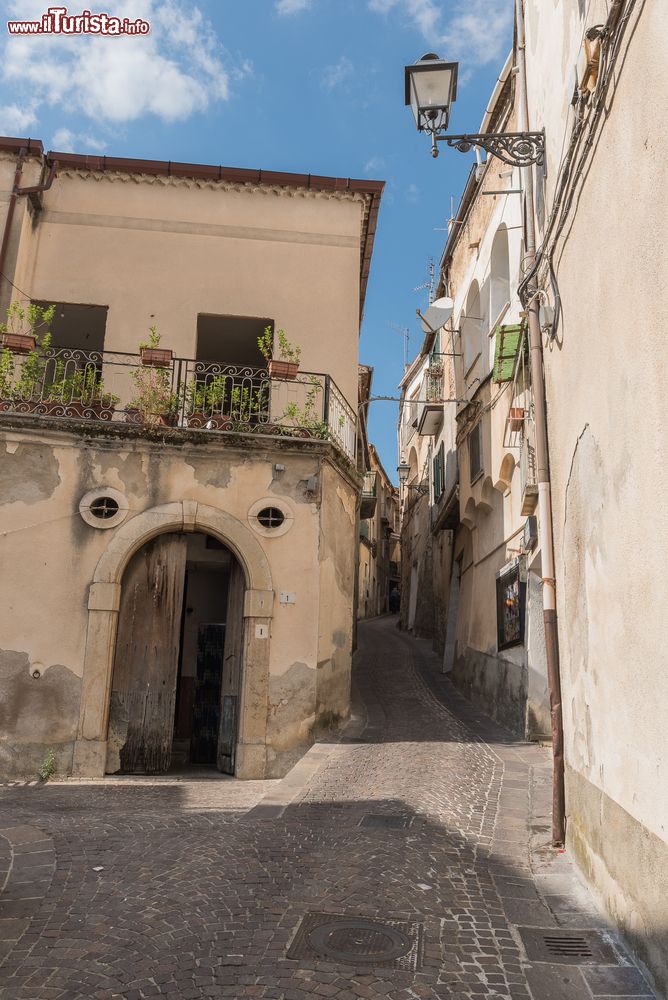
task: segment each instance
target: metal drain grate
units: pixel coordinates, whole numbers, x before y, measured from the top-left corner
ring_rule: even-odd
[[[414,972],[419,966],[421,959],[421,924],[393,921],[379,921],[333,914],[311,912],[304,916],[287,954],[288,959],[322,960],[357,967],[390,967]]]
[[[559,964],[619,964],[618,957],[610,945],[598,931],[578,930],[570,931],[559,928],[536,928],[518,927],[529,961]]]
[[[559,935],[545,935],[544,938],[546,948],[551,955],[558,956],[566,956],[588,958],[593,956],[592,951],[586,939],[582,937],[567,936]]]
[[[412,824],[413,817],[397,814],[368,814],[363,817],[358,825],[365,827],[383,828],[406,829]]]

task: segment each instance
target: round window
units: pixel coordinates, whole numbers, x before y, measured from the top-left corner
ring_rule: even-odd
[[[281,527],[286,517],[281,510],[275,507],[266,507],[259,511],[256,516],[259,523],[265,528],[274,529]]]
[[[107,529],[114,528],[121,524],[129,514],[129,504],[127,499],[120,491],[108,486],[101,486],[86,493],[79,503],[79,511],[82,518],[88,525],[97,529]]]
[[[105,520],[114,517],[119,510],[119,504],[113,497],[105,496],[101,496],[92,501],[89,508],[92,515],[97,518]]]

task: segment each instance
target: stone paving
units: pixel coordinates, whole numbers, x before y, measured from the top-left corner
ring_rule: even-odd
[[[479,714],[451,688],[426,644],[399,633],[392,618],[382,618],[361,626],[355,674],[359,718],[338,743],[317,745],[282,782],[236,782],[232,780],[119,780],[94,783],[72,782],[0,789],[0,999],[43,1000],[252,997],[280,1000],[385,998],[543,1000],[591,1000],[598,997],[655,996],[580,884],[566,855],[549,848],[549,756],[546,750],[520,742]],[[315,956],[290,958],[287,953],[307,913],[357,917],[420,929],[417,968],[376,966],[352,959],[349,965]],[[529,961],[518,927],[551,928],[556,936],[576,928],[601,931],[609,952],[582,965]]]

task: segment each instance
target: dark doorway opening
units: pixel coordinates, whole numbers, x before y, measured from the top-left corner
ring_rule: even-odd
[[[130,561],[123,578],[110,708],[107,773],[161,773],[196,768],[234,774],[241,676],[244,576],[240,565],[229,549],[211,536],[196,534],[164,534],[146,544]]]
[[[55,303],[56,308],[50,327],[52,335],[52,347],[95,352],[102,352],[104,348],[106,326],[108,307],[100,305],[67,303]],[[54,303],[46,301],[38,301],[34,303],[46,309]]]
[[[266,326],[270,326],[273,334],[273,320],[265,318],[225,315],[200,314],[197,318],[197,360],[256,368],[266,368],[266,362],[258,346],[258,340],[263,334]]]

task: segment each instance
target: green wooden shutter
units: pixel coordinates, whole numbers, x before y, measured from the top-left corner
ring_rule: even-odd
[[[513,379],[515,364],[522,338],[522,327],[519,323],[515,325],[498,325],[495,332],[495,354],[492,380],[497,383],[507,382]]]

